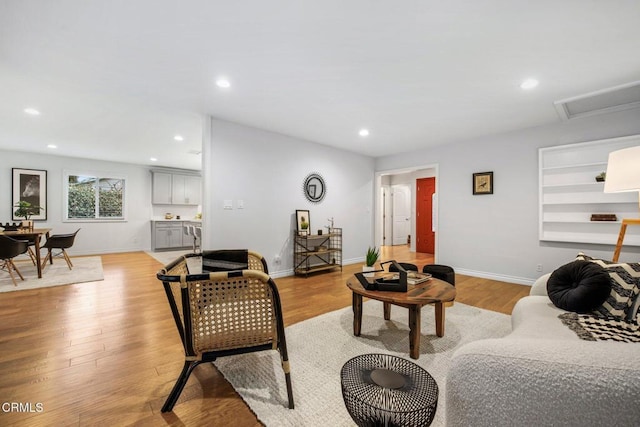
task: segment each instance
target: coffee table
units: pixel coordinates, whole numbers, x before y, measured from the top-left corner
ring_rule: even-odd
[[[360,336],[362,319],[362,302],[364,297],[380,301],[384,303],[384,320],[390,320],[391,304],[407,308],[409,312],[410,344],[410,358],[419,359],[421,319],[421,308],[426,304],[435,304],[435,319],[436,335],[440,337],[444,336],[445,308],[443,303],[454,301],[456,294],[455,287],[444,281],[433,278],[428,281],[415,285],[408,285],[407,292],[371,291],[364,289],[356,277],[352,276],[347,281],[347,286],[352,292],[352,303],[354,314],[353,327],[355,336]],[[373,281],[375,277],[367,279]]]

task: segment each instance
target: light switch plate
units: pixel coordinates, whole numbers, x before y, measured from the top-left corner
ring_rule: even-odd
[[[229,210],[233,209],[233,201],[231,200],[224,200],[223,207],[225,210]]]

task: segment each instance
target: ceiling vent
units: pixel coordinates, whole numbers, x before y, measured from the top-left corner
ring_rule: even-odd
[[[555,107],[562,120],[566,121],[571,119],[625,110],[640,107],[640,81],[630,83],[574,97],[554,102]]]

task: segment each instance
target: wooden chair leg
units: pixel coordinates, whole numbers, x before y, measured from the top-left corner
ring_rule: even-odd
[[[37,259],[33,250],[30,245],[28,248],[28,253],[32,261],[34,266],[38,265],[37,264]]]
[[[62,249],[62,253],[65,259],[70,270],[73,268],[73,265],[69,257],[64,249]]]
[[[47,261],[51,259],[52,260],[51,250],[49,249],[45,257],[42,262],[41,267],[41,271],[42,269],[43,271],[47,264]]]
[[[4,266],[9,274],[15,287],[17,284],[15,277],[13,273],[13,269],[17,273],[20,278],[20,279],[24,281],[24,278],[21,273],[16,267],[12,259],[7,259],[9,260],[5,260]]]

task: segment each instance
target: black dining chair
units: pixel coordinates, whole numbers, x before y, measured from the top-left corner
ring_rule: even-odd
[[[13,262],[13,258],[26,252],[28,248],[28,240],[17,240],[7,236],[0,235],[0,269],[8,272],[15,286],[17,286],[17,283],[13,273],[15,271],[22,280],[24,280],[24,278]]]
[[[68,234],[51,235],[42,247],[48,250],[47,254],[44,259],[41,266],[43,270],[49,260],[53,264],[53,257],[58,256],[63,256],[69,268],[72,269],[73,265],[69,257],[66,252],[67,249],[73,246],[75,238],[80,229],[79,228],[76,232]],[[56,249],[61,251],[56,254],[52,253]]]

